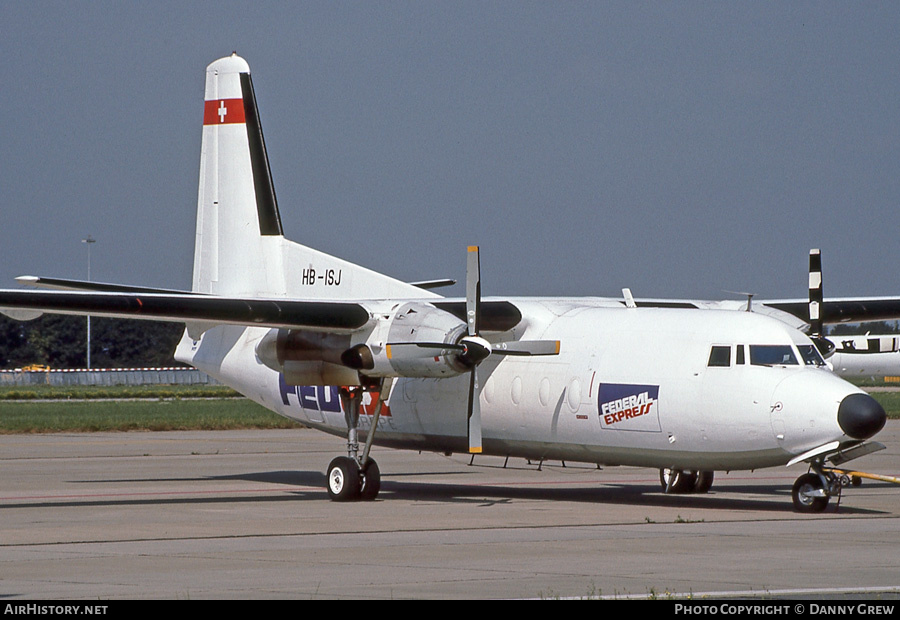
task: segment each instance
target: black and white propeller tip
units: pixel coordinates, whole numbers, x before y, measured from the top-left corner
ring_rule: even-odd
[[[809,334],[811,339],[822,356],[826,359],[832,356],[835,350],[835,344],[824,336],[824,304],[822,258],[820,249],[811,249],[809,255],[808,286],[809,290],[808,301],[808,314]]]

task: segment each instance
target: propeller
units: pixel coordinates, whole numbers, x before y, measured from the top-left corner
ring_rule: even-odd
[[[491,355],[492,349],[490,344],[479,335],[481,298],[480,254],[478,246],[469,246],[467,250],[466,303],[467,335],[460,341],[468,350],[460,357],[464,364],[471,366],[467,406],[467,431],[469,454],[481,453],[482,447],[480,400],[481,387],[478,378],[477,368],[479,363]],[[471,353],[467,348],[471,347]]]
[[[808,320],[810,327],[810,338],[824,358],[829,358],[834,353],[835,345],[824,336],[822,315],[824,298],[823,294],[821,253],[819,249],[811,249],[809,256],[809,287]]]
[[[465,349],[459,358],[462,363],[471,368],[467,406],[467,428],[469,452],[474,454],[482,452],[482,435],[480,401],[480,395],[482,386],[478,373],[478,365],[493,354],[504,355],[536,356],[541,355],[559,355],[560,341],[554,340],[522,341],[503,341],[493,344],[480,336],[481,314],[481,293],[480,254],[478,246],[469,246],[467,254],[466,301],[467,334],[458,341]]]
[[[538,340],[528,341],[520,340],[504,341],[491,343],[481,335],[481,293],[480,254],[478,246],[469,246],[467,254],[466,289],[466,332],[456,343],[440,342],[422,342],[390,343],[391,347],[411,345],[425,349],[457,352],[458,361],[469,370],[469,385],[467,403],[467,427],[468,449],[471,454],[482,453],[482,432],[480,402],[481,384],[478,372],[478,366],[491,355],[534,356],[543,355],[559,355],[560,342],[556,340]]]

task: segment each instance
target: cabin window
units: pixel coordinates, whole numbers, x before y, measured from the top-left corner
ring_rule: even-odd
[[[798,345],[798,349],[804,362],[808,366],[824,366],[826,365],[824,360],[815,346],[810,344],[811,345]]]
[[[790,345],[750,345],[750,363],[753,365],[770,366],[777,365],[799,365]]]
[[[729,367],[731,363],[731,346],[712,346],[708,364],[711,367]]]

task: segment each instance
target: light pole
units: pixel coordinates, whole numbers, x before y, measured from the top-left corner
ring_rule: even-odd
[[[86,361],[86,366],[89,371],[91,367],[91,318],[89,314],[87,317],[87,338]],[[89,234],[86,239],[82,239],[82,243],[86,243],[88,252],[87,265],[87,278],[90,283],[91,279],[91,245],[97,242]]]

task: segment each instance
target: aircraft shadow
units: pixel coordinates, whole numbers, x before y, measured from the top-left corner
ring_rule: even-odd
[[[388,479],[382,478],[381,491],[376,502],[397,500],[443,502],[454,504],[489,505],[517,500],[568,502],[602,505],[635,505],[665,508],[746,510],[776,512],[791,510],[790,487],[782,486],[728,484],[704,494],[665,495],[657,484],[598,483],[594,486],[571,488],[549,488],[545,486],[510,486],[420,481],[430,472],[418,472],[414,474],[391,474]],[[230,480],[282,485],[289,487],[286,494],[249,493],[239,497],[231,496],[226,489],[219,495],[201,497],[189,496],[190,490],[182,497],[87,497],[82,499],[10,502],[0,505],[0,510],[14,508],[152,505],[176,505],[264,502],[328,501],[324,473],[319,471],[278,470],[220,476],[72,481],[73,484],[195,482]],[[824,514],[878,515],[886,512],[853,507],[849,502],[833,500]],[[415,476],[416,480],[396,480],[407,476]],[[445,472],[434,472],[430,475],[449,475]]]
[[[534,486],[470,485],[462,483],[433,483],[417,481],[383,480],[379,500],[402,499],[473,503],[480,504],[521,499],[617,505],[635,505],[700,509],[748,510],[782,512],[792,510],[791,487],[754,484],[724,484],[704,494],[666,495],[657,484],[635,483],[599,483],[594,486],[571,488],[551,488]],[[833,498],[824,514],[867,515],[883,515],[887,512],[856,507],[851,504],[853,491],[849,490],[846,497],[839,501]],[[868,485],[890,487],[888,483]]]
[[[258,482],[296,486],[320,486],[324,489],[325,477],[324,472],[286,470],[279,471],[251,473],[222,476],[202,476],[154,478],[132,478],[98,479],[75,481],[69,481],[73,484],[91,484],[154,483],[177,482],[198,482],[216,480],[241,480],[251,482]]]
[[[791,510],[790,488],[777,488],[753,486],[728,488],[703,494],[665,495],[657,485],[599,485],[595,487],[574,489],[528,488],[437,483],[383,481],[378,500],[389,501],[393,499],[439,501],[454,503],[468,503],[481,505],[518,500],[532,500],[587,503],[601,505],[635,505],[665,508],[745,510],[776,512]],[[842,503],[838,511],[843,514],[883,514],[877,511],[855,508]],[[734,497],[731,493],[757,495],[753,498]],[[835,505],[834,500],[825,513],[834,513]]]

